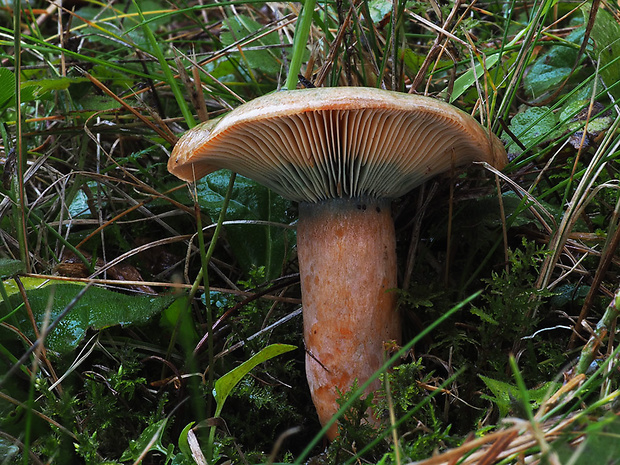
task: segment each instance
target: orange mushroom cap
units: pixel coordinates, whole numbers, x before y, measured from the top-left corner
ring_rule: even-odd
[[[176,145],[168,163],[169,171],[183,180],[194,181],[215,170],[227,168],[253,179],[291,200],[313,202],[335,197],[354,197],[397,198],[435,175],[474,161],[485,161],[500,170],[507,162],[506,153],[498,138],[484,129],[475,119],[451,105],[431,98],[371,88],[351,87],[332,87],[277,92],[256,99],[238,107],[220,119],[204,123],[188,131]]]

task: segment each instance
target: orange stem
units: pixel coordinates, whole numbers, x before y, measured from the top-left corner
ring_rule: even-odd
[[[315,204],[301,203],[297,235],[304,319],[304,335],[306,347],[306,372],[312,396],[321,424],[325,424],[338,410],[338,391],[343,393],[349,390],[356,378],[360,386],[383,364],[384,341],[400,341],[400,320],[396,307],[396,262],[395,235],[389,200],[334,199]],[[377,390],[380,384],[379,379],[369,387],[367,394]],[[338,430],[335,426],[327,434],[331,440]]]

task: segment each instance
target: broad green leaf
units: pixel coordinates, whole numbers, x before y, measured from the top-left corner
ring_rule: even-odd
[[[209,63],[204,67],[210,76],[205,77],[205,82],[211,83],[213,85],[215,83],[213,79],[223,82],[233,82],[237,80],[237,70],[232,61],[226,58],[222,58]]]
[[[588,108],[590,108],[592,92],[594,92],[594,82],[592,79],[589,84],[577,91],[573,91],[564,105],[558,117],[559,124],[564,124],[566,132],[583,131],[587,120],[587,133],[595,135],[607,130],[615,120],[611,112],[605,112],[601,113],[604,107],[601,103],[595,101],[591,114],[588,114]],[[580,132],[574,136],[579,140],[584,133]]]
[[[382,21],[387,15],[391,13],[393,6],[393,2],[390,0],[369,0],[368,4],[370,15],[373,23],[378,23]]]
[[[168,419],[166,418],[152,425],[148,426],[141,434],[138,439],[130,441],[129,447],[124,451],[119,460],[123,462],[131,460],[136,460],[148,451],[156,451],[164,454],[168,454],[168,449],[163,446],[162,442],[162,438]]]
[[[537,221],[528,208],[529,202],[525,201],[512,191],[508,191],[502,194],[502,201],[505,217],[500,214],[500,208],[497,195],[490,195],[484,196],[468,201],[463,201],[457,218],[466,218],[470,223],[479,225],[479,230],[490,229],[494,230],[501,227],[504,218],[510,227],[519,227]],[[545,208],[554,213],[553,206],[543,201],[539,201]]]
[[[578,55],[579,46],[583,40],[585,31],[585,27],[580,27],[571,33],[566,37],[565,42],[551,46],[549,50],[538,58],[529,69],[523,80],[525,90],[534,98],[538,98],[549,91],[553,91],[563,82],[568,78],[572,70]]]
[[[283,263],[294,245],[294,234],[290,230],[277,226],[242,224],[226,225],[226,238],[241,267],[247,272],[254,267],[264,266],[266,279],[273,279],[281,274]],[[227,212],[226,220],[259,220],[286,225],[291,222],[287,212],[292,208],[292,203],[252,180],[238,175]],[[204,177],[197,185],[198,202],[210,213],[212,221],[216,221],[228,186],[230,171],[221,170]]]
[[[183,453],[173,454],[175,455],[169,454],[168,457],[171,457],[169,462],[168,460],[164,465],[196,465],[196,463],[191,456],[187,456]],[[173,447],[172,443],[170,446]]]
[[[585,298],[590,289],[590,286],[582,285],[578,282],[573,284],[564,284],[555,288],[556,295],[552,296],[550,302],[555,307],[563,307],[571,303],[577,303],[581,299]]]
[[[141,11],[147,21],[147,23],[154,32],[159,28],[171,22],[171,16],[162,14],[168,11],[168,4],[163,4],[162,2],[154,0],[140,0],[138,3]],[[137,14],[138,10],[135,4],[137,2],[132,2],[127,10],[128,14],[132,15],[132,22],[136,24],[140,23],[140,16]]]
[[[567,122],[576,118],[580,112],[587,116],[587,109],[591,102],[591,97],[594,90],[593,86],[593,82],[590,83],[578,91],[573,91],[562,108],[558,118],[559,122]]]
[[[87,330],[92,328],[97,330],[116,325],[127,325],[145,323],[154,315],[160,312],[174,301],[175,297],[171,295],[163,296],[134,296],[123,294],[92,286],[82,297],[74,307],[47,337],[46,346],[55,351],[63,353],[74,349],[85,336]],[[40,328],[46,319],[54,320],[83,288],[83,285],[51,282],[35,289],[26,281],[27,289],[26,293],[36,321]],[[9,300],[14,309],[22,303],[21,295],[15,291],[15,285],[6,285],[9,295]],[[30,337],[34,337],[26,312],[19,312],[20,328]]]
[[[223,23],[223,30],[220,37],[223,45],[227,46],[254,33],[260,29],[262,25],[254,20],[244,15],[237,15],[226,19]],[[277,74],[282,65],[270,49],[264,50],[244,50],[243,54],[249,66],[252,70],[256,69],[269,74]],[[251,43],[248,47],[259,47],[262,45],[275,45],[279,43],[279,39],[276,32],[272,32]]]
[[[600,7],[597,12],[595,21],[591,31],[591,39],[595,42],[594,55],[599,62],[601,70],[600,75],[608,88],[620,82],[620,25],[611,13]],[[591,8],[591,4],[587,2],[582,6],[582,11],[585,19],[589,18]],[[620,85],[617,85],[610,91],[617,99],[620,98]]]
[[[276,356],[296,349],[296,346],[285,344],[273,344],[266,347],[246,361],[217,380],[214,387],[213,394],[217,404],[215,416],[219,416],[226,400],[238,382],[256,366]]]
[[[4,68],[0,68],[0,112],[1,112],[10,107],[15,105],[15,75],[11,70]],[[34,100],[36,92],[39,88],[39,86],[30,86],[28,81],[21,84],[21,102],[28,102]]]
[[[48,279],[25,277],[21,277],[20,280],[26,291],[37,289],[53,284],[55,282]],[[10,296],[19,292],[19,288],[13,279],[4,281],[4,286],[6,290],[8,295]]]
[[[192,457],[191,449],[187,438],[189,432],[192,428],[195,423],[193,421],[188,424],[183,429],[179,437],[178,443],[180,451],[187,457]]]
[[[16,260],[5,258],[0,258],[0,279],[1,279],[13,276],[25,270],[25,266],[20,260]]]
[[[117,13],[111,8],[103,9],[101,7],[85,6],[79,9],[79,13],[75,16],[72,22],[75,29],[85,36],[89,42],[109,42],[108,35],[121,36],[122,30],[115,24],[114,17]]]
[[[68,211],[70,218],[74,219],[83,218],[87,218],[91,216],[91,210],[89,206],[89,200],[87,195],[83,190],[79,190],[76,194],[73,200],[68,207]]]
[[[14,73],[10,70],[6,68],[0,68],[0,111],[1,111],[10,106],[14,102],[15,96],[15,77]]]
[[[416,53],[410,48],[401,49],[401,53],[404,64],[410,73],[414,74],[418,72],[422,64],[426,58],[424,54]],[[436,62],[437,67],[447,67],[452,65],[454,63],[452,61],[444,60],[440,60],[437,64]]]
[[[162,312],[161,317],[160,324],[171,332],[178,331],[177,336],[177,340],[188,353],[192,351],[198,341],[198,334],[193,324],[191,308],[188,304],[187,296],[183,296],[175,301]]]
[[[602,116],[595,118],[589,120],[587,127],[588,133],[599,133],[605,131],[610,128],[614,120],[614,118],[611,114],[607,114]],[[570,131],[578,130],[584,127],[584,120],[580,119],[575,120],[577,121],[573,121],[567,125],[567,129]],[[588,101],[586,104],[590,102]]]
[[[108,66],[108,67],[97,64],[90,69],[90,74],[100,80],[107,82],[112,82],[120,88],[132,88],[136,85],[136,81],[130,73],[120,71]],[[89,109],[90,104],[88,102],[93,96],[88,87],[82,86],[79,93],[72,89],[71,88],[73,98],[80,100],[80,108]],[[112,98],[105,95],[101,95],[102,99],[99,100],[107,100]],[[82,104],[81,100],[84,99],[86,103]]]
[[[68,207],[68,212],[71,218],[84,218],[91,217],[94,209],[92,207],[94,202],[101,208],[107,205],[104,189],[99,190],[102,186],[101,184],[94,181],[88,181],[76,194],[73,200]],[[101,196],[101,202],[96,198]],[[89,195],[85,193],[89,191]]]
[[[482,63],[477,63],[474,68],[470,68],[465,73],[455,80],[452,94],[450,97],[450,103],[454,102],[457,99],[466,91],[478,80],[483,80],[484,68]],[[500,57],[499,53],[487,56],[484,64],[487,71],[494,67]]]
[[[605,131],[610,128],[610,127],[614,121],[614,117],[608,113],[603,115],[596,118],[593,118],[588,121],[588,133],[597,133]],[[584,118],[578,118],[574,121],[571,121],[566,127],[569,131],[573,131],[584,128],[584,122],[586,118],[584,114]],[[584,103],[583,107],[585,108],[590,102],[589,100],[582,102]],[[563,111],[560,117],[564,115]]]
[[[59,77],[57,78],[51,78],[39,80],[31,80],[27,81],[22,84],[22,91],[32,88],[33,95],[37,98],[42,98],[46,93],[53,92],[60,90],[67,90],[72,84],[88,82],[88,78],[76,77]]]
[[[111,97],[104,95],[90,94],[79,100],[80,107],[87,111],[95,112],[116,109],[122,107],[119,103]]]
[[[531,107],[526,110],[514,116],[510,124],[510,129],[513,134],[526,148],[535,143],[539,144],[545,141],[550,140],[556,135],[557,119],[554,113],[547,107]],[[506,144],[506,148],[510,154],[522,154],[522,149],[514,143],[512,139],[507,133],[503,133],[501,137]]]

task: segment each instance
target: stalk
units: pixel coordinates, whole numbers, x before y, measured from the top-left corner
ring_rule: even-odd
[[[15,147],[17,158],[17,178],[13,183],[13,189],[18,199],[17,208],[15,212],[17,227],[17,233],[19,245],[20,257],[25,266],[28,273],[32,272],[29,260],[27,239],[24,176],[26,164],[23,147],[22,138],[21,88],[21,6],[20,2],[14,2],[14,32],[15,74],[16,124],[16,138]]]
[[[301,203],[298,227],[298,254],[303,305],[304,335],[306,350],[306,372],[310,390],[321,424],[326,425],[339,409],[337,400],[340,393],[350,390],[356,379],[359,384],[365,383],[383,364],[384,343],[392,341],[400,342],[400,319],[396,307],[397,268],[395,236],[390,204],[387,200],[360,202],[353,199],[331,199],[317,204]],[[364,391],[369,394],[379,389],[381,380],[377,380]],[[327,434],[331,440],[336,436],[337,427],[334,423]]]
[[[316,0],[305,0],[303,8],[300,17],[300,21],[297,25],[294,38],[293,53],[289,68],[286,84],[286,89],[291,90],[296,88],[301,67],[302,58],[307,45],[311,25],[314,11],[316,4]]]
[[[230,178],[225,198],[224,198],[216,226],[208,249],[205,252],[205,244],[202,229],[202,223],[199,210],[197,213],[198,238],[201,258],[201,269],[190,292],[189,303],[195,294],[201,278],[203,282],[205,297],[206,314],[208,333],[207,341],[208,353],[208,371],[207,392],[212,393],[214,385],[214,372],[213,368],[214,360],[213,333],[213,314],[210,302],[210,292],[208,274],[208,264],[213,254],[222,226],[235,182],[236,173],[232,172]],[[216,426],[211,426],[207,448],[207,460],[210,462],[212,458],[214,438]],[[213,399],[211,395],[207,396],[207,412],[211,416]]]

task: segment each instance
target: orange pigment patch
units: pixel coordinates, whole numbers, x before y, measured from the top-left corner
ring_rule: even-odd
[[[298,225],[298,251],[304,312],[304,334],[308,355],[306,359],[306,371],[314,402],[322,425],[338,410],[337,392],[347,392],[356,378],[361,385],[381,366],[383,359],[383,343],[392,340],[400,341],[400,320],[395,308],[395,293],[386,291],[396,287],[395,237],[390,209],[387,205],[349,201],[350,206],[343,200],[334,208],[327,202],[310,206],[303,203],[300,207],[300,219]],[[372,392],[379,385],[375,383],[366,393]],[[327,436],[332,439],[336,429]]]

